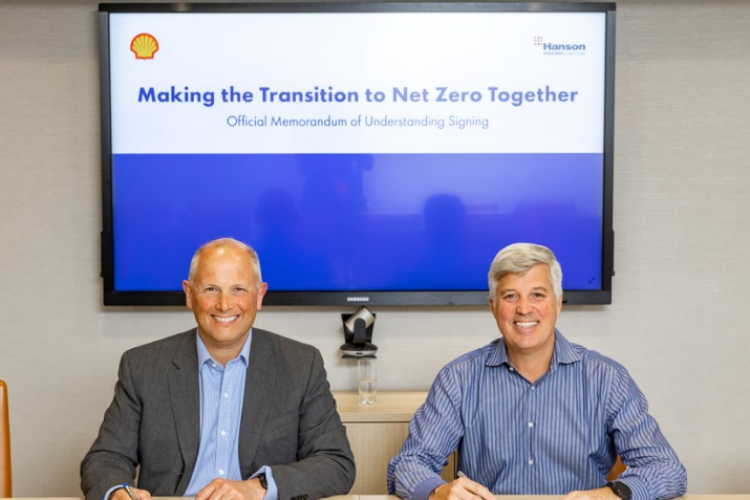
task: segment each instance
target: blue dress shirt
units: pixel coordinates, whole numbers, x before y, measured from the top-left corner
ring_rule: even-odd
[[[648,413],[647,401],[624,367],[600,354],[569,342],[556,329],[554,350],[549,371],[532,384],[517,372],[509,362],[503,338],[460,357],[440,371],[423,406],[416,412],[409,426],[409,434],[400,453],[390,461],[388,469],[388,491],[406,500],[426,500],[433,489],[445,483],[438,474],[447,462],[446,457],[459,448],[458,468],[470,478],[499,495],[563,495],[575,490],[586,490],[602,487],[618,453],[628,469],[618,478],[632,489],[634,500],[662,500],[685,494],[687,481],[686,471],[661,432],[657,423]]]
[[[219,477],[234,480],[250,479],[241,477],[238,447],[239,439],[239,429],[241,418],[246,377],[252,339],[252,329],[238,357],[227,363],[226,367],[213,360],[200,336],[196,333],[196,338],[199,372],[201,424],[200,445],[195,468],[185,495],[194,496],[211,481]],[[255,477],[261,473],[265,473],[268,487],[264,500],[277,500],[277,489],[270,467],[263,467],[251,477]]]

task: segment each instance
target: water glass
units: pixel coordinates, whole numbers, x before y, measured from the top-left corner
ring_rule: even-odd
[[[375,404],[377,395],[377,361],[375,356],[358,358],[358,400],[359,404]]]

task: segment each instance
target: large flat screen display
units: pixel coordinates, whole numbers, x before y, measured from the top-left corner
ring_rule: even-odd
[[[610,304],[613,267],[612,199],[615,5],[607,3],[469,3],[100,4],[103,196],[102,271],[106,305],[171,305],[184,303],[181,286],[194,250],[210,239],[230,236],[251,244],[259,253],[264,281],[269,283],[266,305],[470,305],[487,303],[487,271],[496,252],[512,242],[533,242],[549,246],[562,262],[564,298],[569,303]]]

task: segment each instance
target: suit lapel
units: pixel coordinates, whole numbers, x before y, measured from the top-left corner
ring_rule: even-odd
[[[276,368],[273,361],[274,353],[273,349],[265,331],[253,328],[252,339],[249,364],[246,377],[241,422],[240,427],[239,450],[240,465],[243,478],[248,477],[255,472],[252,461],[256,454],[263,428],[269,412],[269,394],[275,394],[276,376]]]
[[[175,420],[174,424],[181,453],[185,466],[182,477],[178,483],[175,495],[182,495],[187,490],[196,462],[199,448],[200,432],[200,416],[199,385],[196,340],[195,342],[196,330],[194,329],[187,335],[173,358],[173,369],[168,373],[169,387],[169,395]]]

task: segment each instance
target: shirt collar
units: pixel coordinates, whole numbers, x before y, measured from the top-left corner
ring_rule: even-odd
[[[571,364],[579,361],[582,359],[582,355],[580,351],[575,349],[571,343],[556,329],[555,332],[555,347],[551,363],[551,367],[553,368],[561,364]]]
[[[207,362],[217,363],[211,356],[200,336],[196,329],[196,339],[198,362],[199,371],[203,366]],[[238,357],[243,363],[246,367],[248,364],[252,336],[252,328],[251,328]]]
[[[552,358],[550,367],[550,371],[554,371],[559,364],[567,364],[574,363],[581,360],[581,353],[574,349],[571,343],[555,328],[555,340]],[[486,364],[488,366],[499,366],[505,364],[510,365],[507,352],[503,338],[500,338],[494,350],[491,352]]]

